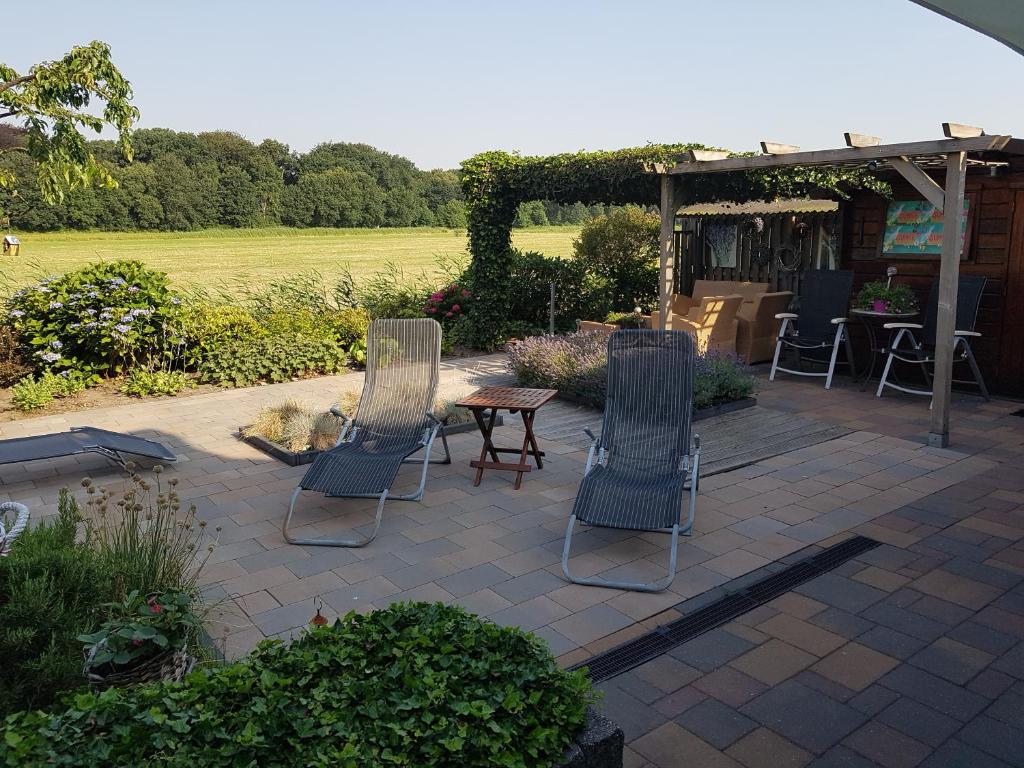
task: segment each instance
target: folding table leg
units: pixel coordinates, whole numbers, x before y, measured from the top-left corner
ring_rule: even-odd
[[[498,455],[494,448],[491,437],[496,419],[497,409],[492,409],[489,420],[485,421],[482,415],[482,411],[478,409],[473,409],[473,413],[479,427],[483,438],[483,443],[474,482],[474,487],[479,486],[481,482],[484,468],[483,465],[489,452],[496,463],[498,460]]]

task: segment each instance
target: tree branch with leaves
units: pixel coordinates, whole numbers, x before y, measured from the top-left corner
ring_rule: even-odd
[[[89,185],[116,187],[118,182],[90,151],[81,130],[90,130],[99,133],[108,126],[116,130],[121,154],[127,161],[132,159],[131,130],[140,113],[131,103],[133,95],[131,86],[111,60],[111,49],[106,43],[94,41],[87,45],[75,47],[60,60],[39,63],[23,74],[4,64],[0,64],[0,119],[11,121],[24,131],[23,142],[16,146],[0,148],[0,159],[9,152],[25,152],[36,161],[39,188],[44,200],[51,203],[61,202],[67,193]],[[18,179],[13,172],[0,166],[0,187],[15,188]],[[102,104],[102,110],[90,110],[96,101]]]

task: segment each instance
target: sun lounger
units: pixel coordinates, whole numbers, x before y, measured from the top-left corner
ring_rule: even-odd
[[[0,464],[7,464],[77,455],[85,453],[99,453],[125,469],[126,461],[125,456],[139,456],[164,462],[173,462],[177,458],[164,445],[150,440],[121,433],[86,426],[73,428],[68,432],[56,433],[12,439],[0,440]]]

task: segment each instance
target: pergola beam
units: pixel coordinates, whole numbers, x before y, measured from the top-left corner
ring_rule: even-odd
[[[774,155],[788,155],[796,153],[800,151],[800,147],[795,145],[766,141],[761,141],[760,145],[763,153]]]
[[[842,165],[853,165],[894,158],[946,155],[954,153],[997,151],[1004,149],[1013,137],[1001,135],[985,136],[966,138],[954,138],[863,147],[858,147],[742,157],[735,157],[719,160],[678,163],[668,170],[669,174],[694,174],[739,171],[799,166]]]
[[[944,122],[942,125],[944,137],[953,138],[966,138],[979,137],[984,135],[984,130],[979,127],[964,124],[948,122]]]
[[[659,304],[660,328],[668,328],[667,324],[674,285],[675,251],[675,220],[677,207],[676,198],[676,179],[668,174],[661,174],[661,185],[660,265]]]
[[[945,209],[945,197],[943,188],[918,166],[907,157],[887,159],[887,163],[897,171],[927,200],[940,210]]]
[[[881,138],[869,135],[850,132],[844,133],[844,140],[847,147],[867,147],[876,146],[881,144]]]

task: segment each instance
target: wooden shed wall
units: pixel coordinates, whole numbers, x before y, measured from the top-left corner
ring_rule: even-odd
[[[986,172],[968,174],[965,191],[969,200],[970,234],[966,259],[961,261],[961,274],[982,275],[988,278],[975,329],[984,335],[972,345],[987,382],[993,391],[1015,397],[1024,397],[1024,168],[993,177]],[[932,280],[938,274],[939,258],[903,258],[880,255],[888,200],[873,194],[860,193],[844,206],[842,266],[855,272],[855,291],[866,281],[886,279],[886,268],[894,265],[898,270],[897,281],[911,285],[923,304],[927,299]],[[922,198],[909,185],[893,183],[894,199],[913,200]],[[935,179],[942,185],[943,179],[940,173]]]

